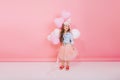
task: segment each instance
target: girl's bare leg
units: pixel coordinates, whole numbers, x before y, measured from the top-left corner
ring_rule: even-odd
[[[61,62],[61,65],[64,65],[65,63],[65,61],[63,59]]]
[[[69,61],[66,61],[66,66],[69,66]]]

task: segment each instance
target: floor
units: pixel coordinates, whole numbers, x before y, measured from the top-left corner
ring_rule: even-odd
[[[58,67],[57,63],[53,62],[0,62],[0,80],[120,80],[120,62],[73,62],[72,61],[71,66],[69,71],[63,70],[62,71],[58,69]]]

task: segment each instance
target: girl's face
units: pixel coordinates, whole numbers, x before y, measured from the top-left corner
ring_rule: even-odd
[[[64,25],[64,30],[67,31],[69,30],[69,25]]]

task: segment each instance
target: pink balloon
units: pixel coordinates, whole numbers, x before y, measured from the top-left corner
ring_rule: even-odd
[[[64,19],[70,18],[71,14],[70,12],[64,11],[63,11],[61,15]]]
[[[56,18],[54,21],[57,27],[60,28],[61,28],[64,21],[64,19],[62,18]]]

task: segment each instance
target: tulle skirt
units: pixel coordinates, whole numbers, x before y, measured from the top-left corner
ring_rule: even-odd
[[[69,61],[73,59],[77,56],[78,53],[75,47],[74,49],[71,44],[66,44],[61,46],[60,45],[60,49],[58,54],[58,58],[61,60]]]

